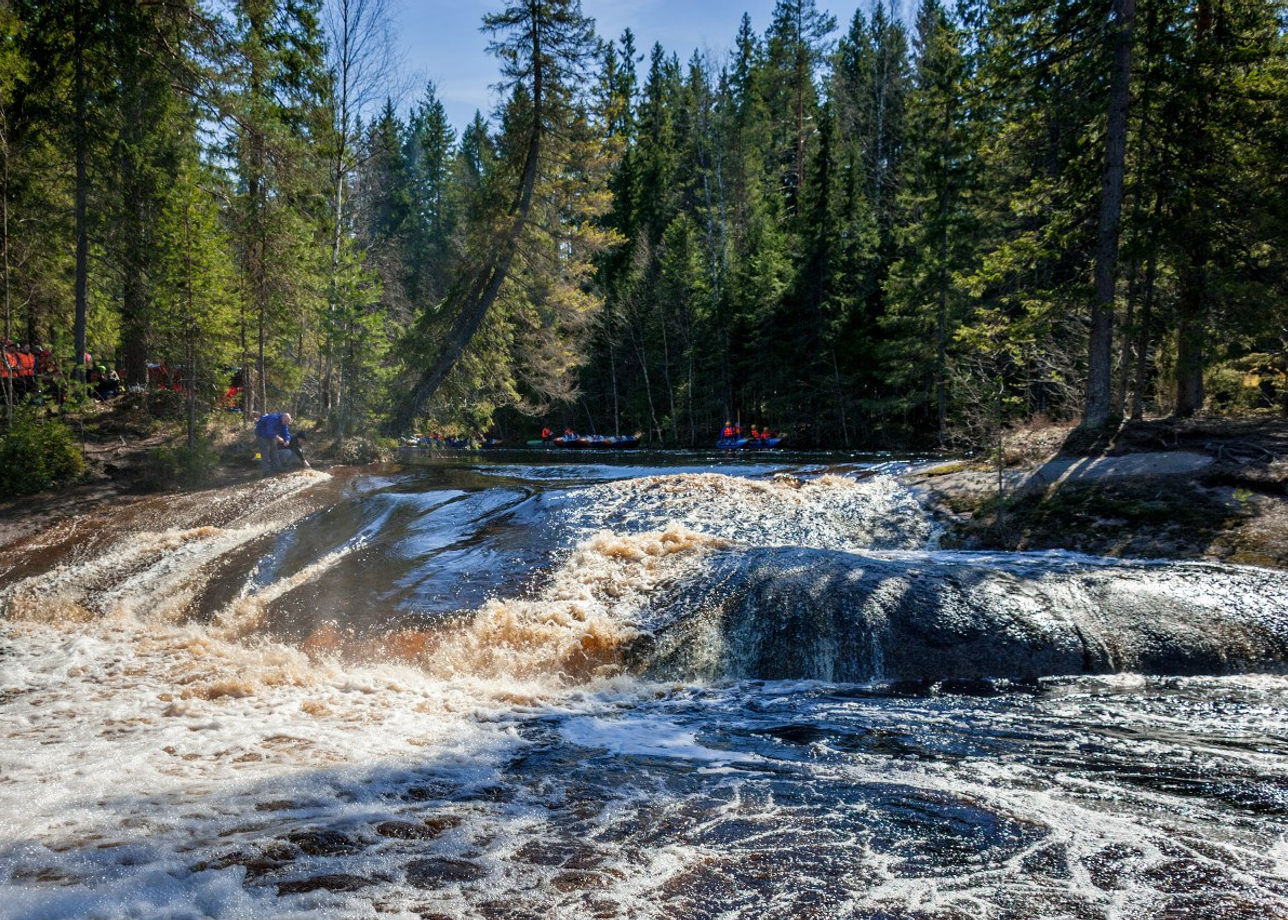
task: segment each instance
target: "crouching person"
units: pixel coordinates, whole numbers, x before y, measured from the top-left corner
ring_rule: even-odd
[[[306,441],[306,434],[303,432],[297,432],[291,437],[287,446],[289,451],[299,463],[302,468],[307,469],[311,468],[310,464],[305,457],[303,453],[304,442]]]
[[[255,427],[256,442],[260,457],[261,468],[265,473],[276,472],[284,468],[284,456],[291,443],[291,434],[289,429],[292,419],[289,413],[272,413],[260,416]]]

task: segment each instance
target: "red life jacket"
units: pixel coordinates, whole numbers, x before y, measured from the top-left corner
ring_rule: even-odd
[[[722,436],[725,438],[732,438],[734,435],[734,430],[732,426],[727,426],[723,429]]]
[[[19,352],[17,356],[19,367],[19,376],[26,377],[31,377],[35,375],[35,355],[29,352]]]
[[[17,354],[9,348],[4,348],[0,360],[0,379],[6,379],[12,376],[17,376],[17,372],[19,365]]]

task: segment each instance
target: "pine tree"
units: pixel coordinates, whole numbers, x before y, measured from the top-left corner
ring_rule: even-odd
[[[230,243],[221,222],[219,199],[228,191],[221,187],[221,178],[199,162],[194,144],[176,151],[179,161],[171,184],[166,188],[151,236],[156,256],[150,293],[154,307],[148,341],[164,355],[182,359],[187,403],[187,443],[190,450],[195,446],[198,414],[214,403],[225,380],[224,370],[235,355],[235,272]]]
[[[443,106],[436,96],[435,87],[430,83],[422,100],[413,108],[408,122],[404,150],[407,171],[412,190],[414,211],[410,231],[410,244],[413,255],[407,282],[408,296],[413,309],[439,303],[446,295],[452,278],[453,244],[461,202],[453,185],[456,138]]]
[[[818,8],[813,0],[777,0],[771,24],[766,35],[766,70],[765,77],[767,101],[775,123],[776,139],[774,157],[782,170],[782,189],[786,213],[797,214],[812,143],[816,131],[817,103],[814,81],[816,71],[830,52],[828,37],[836,28],[836,18]]]
[[[192,143],[197,127],[194,107],[174,92],[175,76],[185,63],[168,60],[167,49],[184,49],[187,17],[184,7],[123,4],[110,19],[108,38],[117,79],[108,100],[112,120],[111,145],[104,210],[111,217],[105,240],[105,264],[117,270],[111,286],[119,294],[121,351],[125,383],[142,386],[147,384],[147,361],[154,356],[176,362],[180,356],[157,353],[160,344],[155,333],[158,307],[152,285],[157,267],[155,228],[181,168],[182,148]]]
[[[974,232],[970,197],[972,186],[972,127],[968,122],[966,70],[962,35],[938,0],[923,0],[917,16],[914,46],[914,71],[907,101],[908,140],[904,160],[906,167],[898,209],[902,220],[896,231],[899,255],[886,286],[887,312],[883,320],[888,336],[882,371],[886,384],[899,394],[900,411],[914,413],[913,418],[933,417],[936,442],[942,447],[948,440],[948,361],[950,344],[965,313],[968,297],[958,280],[970,272]]]
[[[235,226],[244,295],[239,334],[248,398],[247,410],[268,411],[270,398],[294,394],[302,366],[306,317],[318,315],[330,245],[324,221],[324,159],[318,155],[330,129],[323,102],[326,80],[316,0],[239,0],[234,5],[236,62],[228,81],[236,125],[232,153],[240,178]]]

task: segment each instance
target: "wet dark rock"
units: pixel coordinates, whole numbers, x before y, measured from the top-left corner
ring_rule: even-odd
[[[272,800],[270,801],[256,803],[255,810],[261,812],[275,812],[289,810],[299,807],[299,804],[291,800]]]
[[[814,725],[800,725],[790,724],[758,730],[752,733],[768,736],[792,745],[809,745],[824,740],[827,736],[824,730]]]
[[[450,829],[457,827],[462,823],[462,819],[458,816],[454,815],[438,815],[424,818],[422,823],[436,835],[440,834]]]
[[[410,802],[423,802],[444,799],[450,797],[457,791],[456,787],[443,782],[431,782],[419,784],[409,787],[402,793],[401,798]]]
[[[1155,920],[1222,920],[1288,920],[1288,912],[1282,906],[1261,902],[1256,899],[1225,895],[1215,895],[1207,893],[1197,893],[1192,895],[1174,898],[1164,904],[1154,916]]]
[[[406,867],[406,883],[418,888],[431,889],[455,883],[476,881],[485,877],[487,873],[484,868],[474,863],[463,860],[447,858],[428,858],[411,861]]]
[[[1138,861],[1144,858],[1143,852],[1138,849],[1120,844],[1112,844],[1093,854],[1084,861],[1092,884],[1103,890],[1111,890],[1123,888],[1132,878]]]
[[[607,920],[621,916],[623,912],[615,902],[599,899],[588,899],[585,904],[585,910],[589,916],[598,920]]]
[[[303,853],[313,856],[327,856],[351,853],[360,848],[352,838],[338,831],[326,829],[311,829],[288,834],[286,839],[300,849]]]
[[[441,835],[444,831],[460,823],[459,819],[453,818],[432,819],[432,818],[420,823],[400,820],[390,820],[382,822],[375,826],[376,833],[383,837],[405,840],[429,840]]]
[[[1054,845],[1036,850],[1024,857],[1021,863],[1026,873],[1033,875],[1063,880],[1071,878],[1072,874],[1069,868],[1067,854],[1063,847]]]
[[[575,891],[589,890],[610,887],[611,879],[599,873],[586,871],[565,871],[556,875],[551,882],[552,886],[557,890],[564,893]]]
[[[1170,893],[1214,892],[1231,891],[1239,886],[1224,867],[1187,858],[1172,860],[1150,867],[1141,874],[1141,880],[1155,889]]]
[[[506,786],[495,785],[459,791],[454,798],[458,801],[485,801],[497,803],[508,803],[514,800],[515,790]]]
[[[993,677],[1029,681],[1044,676],[1130,672],[1183,676],[1288,670],[1288,580],[1280,573],[1202,563],[1159,566],[1110,563],[1078,557],[1011,557],[1003,561],[984,556],[884,556],[790,547],[769,547],[714,553],[701,576],[660,595],[640,624],[647,634],[630,650],[634,668],[665,679],[814,679],[832,682],[954,680],[956,688]]]
[[[548,915],[543,912],[522,907],[508,901],[489,901],[479,904],[480,915],[488,920],[547,920]]]
[[[284,895],[306,893],[321,890],[336,892],[347,892],[356,891],[373,884],[372,880],[360,876],[345,874],[327,874],[309,878],[279,883],[277,889],[279,896]]]
[[[521,847],[515,854],[516,860],[527,864],[554,867],[566,867],[572,869],[591,869],[599,867],[605,860],[604,856],[586,845],[572,841],[549,841],[533,840]]]
[[[294,860],[298,851],[288,844],[276,840],[261,849],[243,850],[235,850],[210,860],[195,864],[192,868],[193,872],[212,870],[221,870],[237,866],[243,867],[246,872],[246,880],[252,881],[280,869]]]

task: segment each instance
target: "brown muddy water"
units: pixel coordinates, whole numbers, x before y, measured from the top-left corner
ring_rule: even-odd
[[[397,918],[862,918],[866,920],[1288,918],[1288,582],[1280,572],[1188,563],[1123,563],[1065,554],[969,554],[936,550],[934,525],[897,478],[900,464],[853,458],[610,455],[570,460],[518,453],[418,459],[380,470],[294,473],[221,491],[120,502],[0,549],[0,918],[392,917]]]

